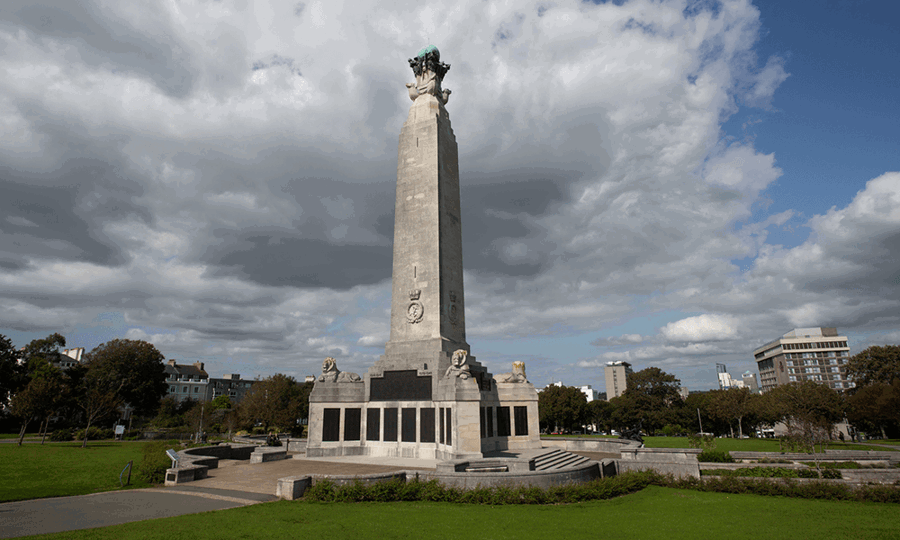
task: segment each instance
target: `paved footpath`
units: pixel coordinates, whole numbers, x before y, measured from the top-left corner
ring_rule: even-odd
[[[136,521],[227,509],[276,500],[277,478],[310,474],[344,475],[353,474],[367,474],[404,469],[408,470],[434,468],[433,462],[423,460],[361,459],[362,463],[336,459],[308,460],[300,458],[251,465],[245,461],[221,460],[219,468],[210,470],[208,479],[170,487],[116,491],[79,496],[39,499],[0,504],[0,538],[6,538],[109,526]],[[413,460],[419,467],[406,466]]]

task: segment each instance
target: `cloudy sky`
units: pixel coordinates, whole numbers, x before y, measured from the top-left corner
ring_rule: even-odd
[[[404,84],[414,78],[405,60],[427,43],[436,44],[451,67],[443,85],[453,91],[448,109],[459,146],[468,334],[473,354],[496,373],[523,359],[532,382],[604,385],[602,365],[614,359],[675,373],[690,390],[715,386],[715,362],[725,363],[733,375],[753,368],[752,349],[796,327],[837,326],[856,352],[869,345],[900,342],[900,143],[898,36],[890,2],[676,1],[575,2],[567,0],[526,2],[206,1],[124,2],[5,0],[0,9],[0,330],[18,346],[53,332],[64,333],[70,347],[92,347],[113,338],[145,339],[178,362],[204,361],[212,375],[318,374],[324,356],[335,356],[341,369],[363,373],[382,351],[389,332],[391,249],[398,135],[410,105]]]

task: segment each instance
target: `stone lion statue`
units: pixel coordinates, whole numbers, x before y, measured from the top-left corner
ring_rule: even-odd
[[[470,378],[471,375],[469,366],[467,365],[468,353],[462,349],[458,349],[453,354],[451,358],[451,364],[445,374],[445,378],[459,377],[464,380]]]
[[[528,383],[525,371],[525,363],[522,361],[516,361],[512,363],[512,371],[510,372],[498,374],[493,377],[496,382],[501,383]]]
[[[349,372],[342,372],[338,370],[335,359],[331,357],[328,357],[323,361],[322,372],[318,380],[321,382],[360,382],[361,378],[358,374]]]

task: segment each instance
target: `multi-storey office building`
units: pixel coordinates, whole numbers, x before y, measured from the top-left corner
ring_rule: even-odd
[[[626,389],[627,385],[627,377],[633,373],[632,366],[628,362],[620,361],[615,362],[608,362],[605,368],[605,382],[607,399],[611,399],[622,395]]]
[[[802,328],[792,330],[779,339],[766,344],[754,351],[754,355],[760,374],[760,385],[763,392],[784,384],[810,380],[826,384],[832,388],[841,390],[854,387],[854,383],[846,377],[846,364],[850,356],[847,337],[838,335],[836,328]]]

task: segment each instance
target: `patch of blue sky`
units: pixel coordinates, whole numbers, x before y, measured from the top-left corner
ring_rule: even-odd
[[[883,1],[828,3],[805,1],[787,3],[771,0],[756,0],[761,11],[762,31],[757,50],[761,64],[773,54],[785,58],[785,69],[790,75],[775,92],[771,110],[743,107],[723,125],[725,133],[739,140],[751,140],[758,151],[768,154],[774,152],[777,166],[783,170],[783,176],[763,193],[773,201],[768,210],[773,214],[789,209],[799,210],[808,218],[848,204],[868,180],[899,167],[900,141],[896,130],[900,117],[897,88],[900,84],[900,38],[892,14],[894,3]]]

